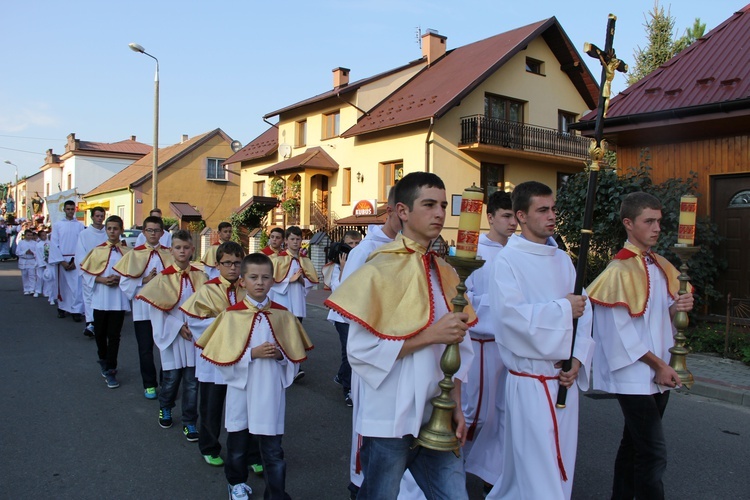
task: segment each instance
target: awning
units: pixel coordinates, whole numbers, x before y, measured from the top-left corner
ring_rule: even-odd
[[[296,170],[314,169],[335,172],[339,170],[339,164],[320,147],[314,147],[308,149],[303,153],[265,168],[255,173],[257,175],[273,175],[292,172]]]
[[[202,220],[202,216],[200,212],[187,202],[170,202],[169,206],[172,211],[180,220],[189,221],[193,220],[198,221]]]
[[[233,212],[237,213],[241,213],[252,205],[257,205],[264,209],[267,212],[275,208],[279,204],[279,200],[277,198],[273,197],[253,196],[246,201],[239,207]]]
[[[387,218],[386,204],[383,204],[377,207],[377,215],[354,216],[354,215],[335,220],[335,225],[360,225],[360,226],[373,224],[380,225],[384,224]]]

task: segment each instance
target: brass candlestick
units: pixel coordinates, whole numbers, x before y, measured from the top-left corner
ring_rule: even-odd
[[[679,311],[674,316],[673,321],[676,331],[674,338],[675,345],[668,350],[671,354],[669,365],[676,371],[680,378],[681,384],[690,389],[695,381],[692,374],[687,368],[686,363],[686,357],[689,352],[685,345],[686,338],[684,333],[689,324],[689,318],[687,312]],[[700,246],[674,246],[673,250],[678,256],[682,263],[679,269],[681,274],[677,277],[680,283],[679,295],[684,295],[687,291],[687,285],[690,279],[687,273],[688,269],[687,263],[692,256],[699,251]]]
[[[455,435],[455,430],[453,424],[453,412],[456,407],[456,402],[450,397],[450,393],[455,387],[452,377],[459,370],[461,362],[458,344],[448,344],[445,349],[440,362],[441,369],[444,373],[444,377],[438,384],[441,390],[441,394],[431,399],[433,410],[429,421],[420,429],[419,436],[415,439],[414,446],[419,446],[438,451],[453,451],[458,458],[460,454],[460,444]],[[462,312],[468,303],[464,295],[466,290],[465,281],[471,273],[484,265],[485,260],[450,256],[445,259],[455,268],[460,280],[456,288],[457,294],[452,300],[453,312]]]

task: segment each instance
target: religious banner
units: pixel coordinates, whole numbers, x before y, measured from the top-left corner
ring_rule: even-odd
[[[52,224],[65,218],[64,207],[65,200],[74,200],[78,205],[81,201],[76,189],[71,189],[50,195],[45,198],[45,202],[49,216],[49,223]]]

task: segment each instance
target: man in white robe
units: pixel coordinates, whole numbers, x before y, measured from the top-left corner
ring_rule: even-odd
[[[57,293],[58,307],[58,318],[63,318],[70,312],[74,321],[79,322],[83,320],[84,309],[81,276],[75,256],[79,233],[84,230],[83,224],[75,219],[76,204],[71,199],[64,203],[65,218],[54,224],[51,239],[51,244],[57,247],[59,251],[58,255],[62,260],[50,260],[50,264],[57,264],[57,271],[58,289]]]
[[[479,477],[485,482],[485,493],[495,484],[502,470],[502,449],[504,426],[505,402],[504,393],[507,370],[503,364],[495,341],[498,325],[492,321],[490,310],[492,299],[488,293],[494,259],[515,232],[517,227],[510,194],[503,191],[497,191],[488,198],[487,217],[490,228],[489,233],[480,235],[477,254],[486,262],[483,266],[472,273],[466,281],[467,293],[478,317],[478,323],[468,331],[473,344],[475,355],[466,384],[462,384],[462,407],[467,424],[467,438],[463,451],[466,461],[466,471]]]
[[[456,425],[456,437],[460,442],[464,439],[465,425],[460,408],[460,386],[472,358],[471,344],[463,341],[472,313],[450,313],[448,302],[456,292],[443,289],[456,277],[452,268],[427,250],[442,229],[445,219],[446,198],[443,181],[434,174],[420,172],[407,175],[396,186],[395,198],[398,216],[404,224],[403,233],[393,243],[379,248],[369,262],[344,281],[325,303],[350,320],[348,354],[352,369],[361,379],[354,399],[359,402],[354,430],[363,437],[360,455],[365,476],[357,498],[396,498],[405,470],[409,468],[427,498],[467,498],[462,460],[450,452],[439,452],[420,447],[412,448],[413,440],[432,412],[430,399],[438,393],[437,383],[444,377],[438,363],[447,343],[459,343],[462,361],[451,396],[458,403],[453,415]],[[389,315],[378,314],[386,304],[391,304]],[[394,301],[402,307],[392,307]]]
[[[591,337],[591,308],[584,296],[574,294],[575,270],[569,256],[557,248],[553,238],[556,218],[553,194],[549,186],[533,181],[517,185],[512,193],[513,209],[521,228],[521,235],[510,238],[507,245],[495,258],[489,289],[492,319],[498,326],[497,341],[503,362],[509,370],[505,387],[506,407],[502,474],[487,498],[492,499],[568,499],[571,495],[577,443],[578,413],[578,387],[586,391],[593,348]],[[560,385],[569,388],[565,409],[555,409],[555,403]],[[563,361],[573,355],[572,369],[566,373],[559,370]],[[575,348],[571,353],[573,335],[573,321],[578,318]]]
[[[80,265],[93,248],[108,240],[104,225],[104,221],[106,213],[103,207],[95,207],[90,210],[91,224],[79,233],[76,247],[75,260],[80,271],[82,278],[86,273],[80,269]],[[86,324],[83,334],[89,337],[94,337],[94,322],[92,302],[93,289],[89,281],[82,279],[82,290]]]

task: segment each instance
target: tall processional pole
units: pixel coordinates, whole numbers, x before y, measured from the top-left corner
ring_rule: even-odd
[[[611,93],[611,84],[616,71],[627,72],[627,65],[616,57],[613,42],[615,31],[616,15],[609,14],[608,19],[605,46],[603,51],[595,45],[588,43],[584,43],[584,53],[599,60],[602,66],[601,79],[594,138],[589,149],[591,160],[589,171],[588,187],[576,271],[576,279],[573,294],[581,295],[586,272],[590,240],[592,235],[594,205],[596,197],[597,179],[601,161],[606,150],[606,141],[602,141],[603,133],[603,121],[608,110]],[[578,323],[578,319],[573,319],[573,335],[570,358],[564,361],[562,367],[562,371],[569,371],[572,366],[573,354]],[[560,385],[556,405],[559,409],[566,407],[567,388]]]

